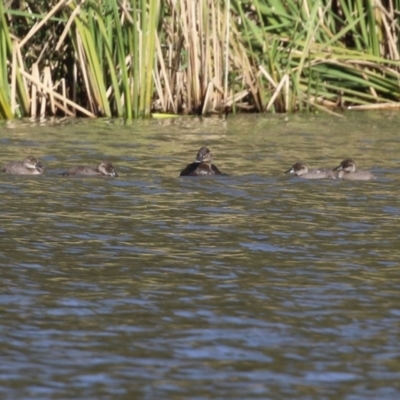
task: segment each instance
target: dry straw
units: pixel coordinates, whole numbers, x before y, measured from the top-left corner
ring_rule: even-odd
[[[244,111],[251,112],[284,112],[321,110],[336,113],[345,108],[358,109],[397,108],[400,100],[400,65],[399,60],[400,0],[354,2],[350,0],[304,0],[222,0],[102,0],[94,2],[87,0],[61,0],[54,4],[39,0],[35,2],[19,1],[19,9],[12,9],[9,2],[0,2],[0,118],[26,117],[43,117],[57,115],[111,116],[129,118],[147,117],[155,112],[179,114],[202,114]]]

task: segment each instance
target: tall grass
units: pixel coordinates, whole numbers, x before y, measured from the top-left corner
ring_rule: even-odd
[[[43,117],[54,115],[114,116],[128,118],[147,117],[156,112],[198,114],[235,112],[288,112],[319,109],[329,111],[346,108],[400,107],[400,13],[400,0],[387,0],[384,4],[378,0],[355,1],[351,0],[202,0],[96,0],[22,1],[17,3],[10,0],[0,3],[0,118],[27,117]]]

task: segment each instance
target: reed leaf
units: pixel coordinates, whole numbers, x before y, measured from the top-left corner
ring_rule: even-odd
[[[111,117],[111,112],[106,93],[105,79],[103,74],[99,56],[99,49],[95,42],[95,34],[93,30],[92,20],[96,18],[102,18],[91,7],[87,13],[81,10],[76,19],[75,22],[84,53],[81,62],[85,64],[90,83],[90,86],[86,88],[88,89],[94,97],[98,108],[97,113],[106,116]]]
[[[110,70],[113,84],[112,85],[119,117],[132,118],[132,102],[129,77],[126,62],[125,40],[123,34],[123,27],[120,20],[117,3],[114,1],[109,1],[112,9],[112,21],[110,18],[108,27],[113,26],[113,30],[109,28],[109,35],[107,39],[108,47],[106,51],[108,62],[108,66]],[[114,65],[111,52],[111,47],[113,43],[116,50]],[[117,82],[117,72],[118,72],[120,81],[120,88]],[[113,66],[118,64],[118,71],[115,71]],[[123,95],[123,100],[122,102],[121,92]],[[131,28],[127,28],[130,32]],[[105,26],[102,30],[105,31]]]
[[[0,43],[1,47],[0,56],[0,76],[1,82],[0,86],[1,118],[9,119],[14,116],[18,117],[30,114],[29,113],[29,97],[22,77],[18,69],[18,64],[19,64],[17,55],[18,49],[14,47],[6,18],[6,11],[3,2],[0,0]],[[8,84],[11,84],[11,93]],[[11,68],[7,67],[11,64]]]
[[[349,106],[372,104],[398,104],[400,97],[399,35],[400,31],[400,0],[388,0],[384,3],[371,0],[213,0],[84,0],[60,0],[53,5],[40,1],[27,3],[23,10],[7,8],[4,2],[0,2],[0,119],[16,116],[78,114],[132,118],[148,118],[153,112],[200,114],[243,111],[260,112],[286,112],[330,108],[335,106],[339,97]]]

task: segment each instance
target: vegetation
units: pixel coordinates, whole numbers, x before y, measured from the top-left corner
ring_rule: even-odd
[[[130,118],[149,116],[152,112],[205,114],[243,111],[260,112],[288,112],[319,109],[328,110],[344,107],[400,107],[400,12],[400,0],[163,0],[34,0],[0,0],[0,118],[27,117],[43,117],[54,115],[112,116]]]

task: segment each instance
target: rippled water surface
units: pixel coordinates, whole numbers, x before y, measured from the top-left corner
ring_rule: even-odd
[[[343,120],[324,116],[236,116],[227,120],[187,118],[126,123],[116,120],[70,120],[54,123],[2,122],[0,126],[0,163],[22,159],[29,154],[37,155],[47,167],[45,175],[32,177],[0,175],[0,314],[0,399],[212,399],[400,399],[400,115],[390,114],[348,114]],[[345,157],[353,157],[361,168],[371,169],[379,178],[375,182],[307,181],[282,174],[296,161],[305,160],[313,167],[335,167]],[[179,171],[191,161],[202,144],[211,148],[216,166],[229,175],[210,178],[178,178]],[[76,164],[93,164],[110,159],[121,177],[114,179],[61,177],[59,173]]]

